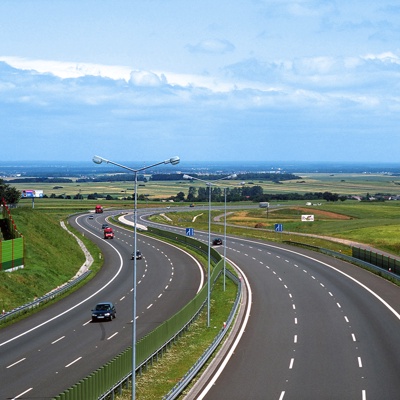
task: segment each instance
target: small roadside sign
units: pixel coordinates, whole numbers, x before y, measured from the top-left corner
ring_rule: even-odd
[[[283,224],[278,224],[278,223],[274,225],[275,232],[282,232],[283,230]]]
[[[186,236],[194,236],[194,228],[186,228]]]

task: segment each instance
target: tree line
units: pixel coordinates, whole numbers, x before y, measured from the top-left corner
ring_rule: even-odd
[[[258,202],[280,201],[297,200],[324,200],[329,202],[342,201],[346,200],[348,196],[341,196],[336,193],[326,192],[311,192],[302,194],[296,193],[265,194],[261,186],[256,185],[254,186],[245,186],[225,189],[218,187],[211,187],[211,200],[215,202],[221,202],[225,201],[225,194],[227,202],[247,201]],[[189,187],[186,199],[183,192],[178,193],[176,197],[172,200],[195,202],[203,202],[208,201],[209,197],[208,187],[202,187],[198,188],[194,187]]]
[[[8,184],[2,179],[0,179],[0,203],[3,198],[7,204],[14,204],[18,203],[20,198],[21,198],[21,192],[19,191],[14,187]]]

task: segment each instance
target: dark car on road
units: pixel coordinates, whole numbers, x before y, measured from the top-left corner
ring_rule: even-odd
[[[103,223],[102,225],[102,229],[104,229],[108,227],[108,224],[107,223]]]
[[[98,303],[92,311],[92,321],[94,322],[100,320],[107,320],[111,321],[112,319],[116,317],[116,309],[112,302],[100,302],[102,303]]]
[[[220,238],[215,238],[212,243],[214,245],[222,245],[222,239]]]
[[[142,253],[140,251],[136,251],[136,259],[141,260],[142,258]],[[131,254],[131,258],[133,261],[134,257],[134,253]]]

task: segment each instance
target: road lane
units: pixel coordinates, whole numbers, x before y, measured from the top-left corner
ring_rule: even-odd
[[[116,237],[111,241],[105,241],[98,237],[93,237],[104,249],[105,261],[104,266],[97,276],[81,289],[40,312],[1,331],[0,348],[0,398],[12,398],[16,396],[20,398],[51,398],[86,376],[100,366],[131,345],[132,327],[132,275],[131,246],[124,241],[117,239],[123,232],[116,228]],[[151,238],[141,238],[143,259],[138,261],[138,301],[137,310],[139,318],[137,324],[138,339],[158,324],[174,314],[196,294],[201,280],[199,268],[190,256],[179,249]],[[112,300],[117,306],[117,318],[111,322],[90,323],[90,311],[94,304],[104,300]],[[166,296],[166,282],[168,282],[170,291],[176,293],[178,298]],[[95,226],[91,228],[99,235],[102,231]],[[89,230],[84,233],[89,236]],[[98,225],[100,221],[94,220]]]
[[[249,280],[253,293],[252,313],[243,338],[223,373],[205,399],[224,398],[234,399],[304,399],[335,398],[339,399],[370,398],[397,399],[399,387],[395,374],[399,367],[400,353],[399,345],[389,337],[391,333],[398,331],[399,323],[396,313],[399,308],[398,288],[380,278],[349,264],[323,256],[323,263],[331,262],[347,273],[352,272],[357,276],[362,276],[362,284],[357,283],[335,270],[317,261],[318,254],[305,251],[310,256],[304,257],[299,249],[280,250],[279,246],[260,245],[253,241],[230,238],[228,256],[243,268]],[[397,299],[390,304],[394,312],[363,286],[367,284],[379,288],[386,299]]]

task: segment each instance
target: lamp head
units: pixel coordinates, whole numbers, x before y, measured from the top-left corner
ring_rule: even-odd
[[[174,156],[176,157],[173,157],[162,162],[165,164],[167,164],[172,163],[170,164],[175,165],[179,163],[180,162],[180,158],[178,156]]]
[[[169,162],[173,165],[177,165],[180,161],[180,158],[177,156],[170,158]]]
[[[98,156],[95,155],[92,160],[93,162],[97,164],[101,164],[104,160],[102,157]]]

